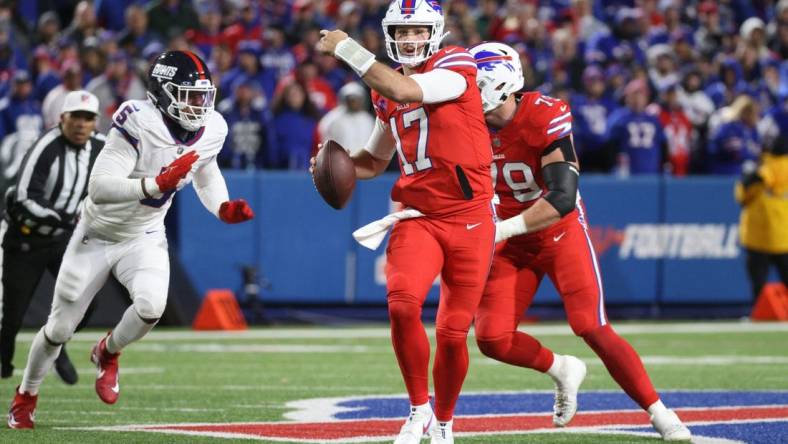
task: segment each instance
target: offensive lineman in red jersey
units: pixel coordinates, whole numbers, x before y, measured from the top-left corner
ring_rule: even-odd
[[[472,56],[463,48],[454,46],[438,49],[443,35],[443,17],[439,3],[434,0],[397,0],[392,2],[382,23],[389,57],[402,65],[402,73],[374,61],[375,56],[341,31],[325,31],[317,49],[343,60],[373,89],[372,98],[377,117],[375,128],[366,147],[353,156],[357,178],[368,179],[382,174],[396,151],[400,159],[401,175],[392,190],[391,198],[407,208],[372,224],[382,239],[389,226],[396,220],[387,248],[387,296],[393,346],[410,399],[411,411],[396,440],[395,444],[418,444],[424,435],[429,435],[433,444],[452,443],[452,415],[468,367],[467,334],[484,287],[493,253],[495,230],[491,201],[493,196],[490,173],[492,152],[483,116],[480,94],[475,84],[476,65]],[[421,320],[422,305],[435,277],[441,273],[441,296],[436,322],[437,345],[433,373],[435,396],[434,416],[429,403],[428,380],[430,345]]]
[[[577,407],[577,389],[585,374],[585,365],[575,358],[555,354],[532,337],[516,330],[520,318],[531,302],[541,280],[546,273],[561,296],[569,323],[574,333],[583,338],[603,362],[613,378],[634,401],[650,414],[653,425],[665,441],[686,441],[692,436],[675,413],[664,406],[654,388],[636,351],[612,329],[606,317],[602,284],[597,262],[587,229],[587,221],[577,189],[579,173],[571,135],[571,111],[565,102],[533,92],[514,94],[523,87],[522,67],[517,52],[503,43],[488,42],[470,48],[478,67],[477,83],[481,91],[486,121],[490,127],[495,161],[492,172],[496,194],[498,217],[496,236],[497,246],[492,268],[475,320],[475,330],[478,347],[485,355],[508,364],[531,368],[550,374],[556,381],[556,398],[553,421],[556,426],[563,427],[572,419]]]

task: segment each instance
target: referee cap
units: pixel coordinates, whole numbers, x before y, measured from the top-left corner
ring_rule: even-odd
[[[98,115],[99,113],[99,99],[93,94],[84,90],[76,90],[68,93],[65,97],[61,114],[66,112],[83,111],[89,112]]]

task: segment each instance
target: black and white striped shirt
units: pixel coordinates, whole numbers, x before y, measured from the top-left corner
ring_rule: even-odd
[[[105,139],[103,135],[95,132],[83,146],[72,145],[65,137],[58,126],[46,132],[27,152],[18,173],[16,185],[10,189],[6,197],[6,218],[11,226],[20,229],[22,233],[43,236],[52,236],[61,234],[73,228],[79,205],[87,194],[89,174],[97,156],[104,145]]]

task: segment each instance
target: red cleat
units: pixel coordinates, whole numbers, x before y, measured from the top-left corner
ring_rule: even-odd
[[[111,354],[106,349],[106,342],[109,335],[107,335],[98,342],[93,348],[91,354],[91,360],[97,367],[97,377],[95,385],[96,392],[101,400],[105,403],[110,404],[114,404],[117,400],[119,396],[119,377],[118,358],[121,353]]]
[[[34,429],[35,412],[38,395],[32,395],[26,392],[20,394],[18,386],[15,391],[15,396],[9,411],[7,422],[9,428],[14,429]]]

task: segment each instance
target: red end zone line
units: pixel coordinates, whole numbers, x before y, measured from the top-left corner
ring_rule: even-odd
[[[263,437],[340,439],[364,436],[373,437],[392,436],[396,435],[402,423],[402,419],[376,419],[372,420],[353,420],[317,423],[292,423],[282,422],[235,424],[151,426],[142,428],[149,431],[161,430],[233,433],[252,435]],[[538,414],[497,417],[456,417],[454,430],[466,433],[487,432],[524,431],[549,428],[553,428],[551,415]],[[730,421],[748,419],[788,419],[788,406],[777,407],[751,407],[697,410],[693,409],[675,409],[684,422]],[[647,414],[643,412],[619,411],[611,412],[579,413],[572,422],[572,426],[586,427],[593,426],[633,426],[650,425]]]

